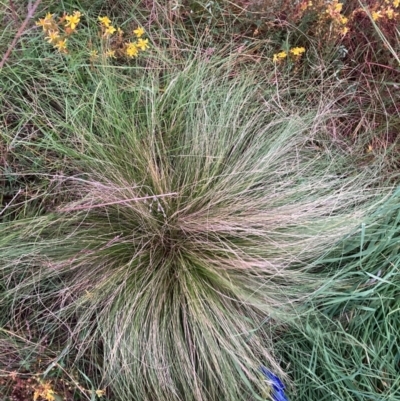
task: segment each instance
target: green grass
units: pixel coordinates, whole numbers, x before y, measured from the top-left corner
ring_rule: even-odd
[[[91,18],[110,12],[117,20],[144,24],[144,17],[153,18],[148,30],[153,48],[138,61],[90,66],[84,38],[96,39],[96,28],[88,23],[76,37],[76,51],[65,57],[53,52],[36,30],[26,33],[1,74],[1,155],[2,161],[0,227],[0,347],[4,351],[3,390],[11,392],[10,372],[18,371],[22,378],[38,375],[52,381],[55,391],[69,399],[95,399],[94,390],[106,388],[108,400],[245,400],[268,399],[268,387],[258,370],[263,364],[286,380],[292,400],[397,400],[399,360],[398,339],[398,294],[397,219],[398,145],[393,135],[400,126],[391,76],[355,78],[356,70],[338,74],[338,49],[321,54],[316,40],[309,39],[306,59],[297,65],[277,66],[270,61],[275,47],[264,38],[254,39],[245,34],[228,43],[227,37],[242,25],[231,9],[219,4],[212,19],[209,10],[196,9],[192,18],[179,9],[157,5],[152,9],[126,2],[114,6],[101,2],[90,4],[60,3],[51,12],[78,8]],[[221,19],[230,23],[222,27]]]
[[[289,328],[279,339],[277,345],[286,362],[290,362],[290,370],[293,375],[296,391],[292,397],[299,400],[313,399],[330,400],[398,400],[400,395],[400,348],[398,331],[400,306],[399,297],[400,282],[398,249],[399,245],[399,190],[362,226],[359,232],[344,242],[344,247],[340,257],[323,258],[317,266],[330,273],[330,278],[322,288],[311,297],[300,316],[290,324]]]

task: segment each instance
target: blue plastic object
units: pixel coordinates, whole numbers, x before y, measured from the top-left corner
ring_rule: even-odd
[[[285,390],[284,392],[285,387],[281,380],[276,375],[269,371],[266,367],[262,366],[261,366],[260,370],[269,381],[271,382],[272,386],[272,390],[273,400],[276,401],[288,401],[288,399],[285,394]]]

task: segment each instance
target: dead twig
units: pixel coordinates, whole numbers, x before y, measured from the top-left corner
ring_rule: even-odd
[[[36,9],[39,5],[41,2],[41,0],[36,0],[36,1],[32,6],[31,1],[29,1],[28,8],[28,13],[24,21],[18,31],[11,44],[6,52],[3,57],[0,63],[0,70],[2,69],[11,52],[15,46],[18,40],[23,33],[29,21],[34,15]]]
[[[178,195],[178,193],[174,192],[173,193],[169,193],[163,194],[153,195],[128,199],[125,199],[117,201],[110,202],[99,204],[92,204],[88,205],[78,206],[67,208],[61,208],[60,211],[63,212],[67,212],[81,210],[90,210],[94,208],[102,207],[107,206],[118,204],[124,204],[130,202],[136,202],[146,200],[157,200],[157,198],[159,198]]]

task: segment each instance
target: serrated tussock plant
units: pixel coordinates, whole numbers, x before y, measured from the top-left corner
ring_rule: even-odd
[[[192,61],[182,66],[145,71],[135,80],[109,69],[98,70],[90,87],[82,89],[81,97],[67,96],[54,108],[42,98],[28,105],[43,136],[34,146],[46,153],[49,170],[42,173],[50,182],[41,197],[41,205],[35,217],[21,217],[1,226],[0,262],[3,291],[2,308],[7,311],[11,327],[21,315],[31,320],[36,333],[49,333],[78,354],[77,360],[89,361],[103,370],[101,387],[108,386],[118,400],[236,400],[265,399],[268,386],[260,371],[262,364],[285,379],[285,374],[274,354],[268,320],[284,323],[286,314],[319,285],[318,279],[308,270],[308,264],[323,254],[357,226],[375,198],[374,174],[357,168],[350,154],[332,145],[317,148],[309,145],[335,115],[334,105],[321,96],[321,103],[313,108],[304,101],[297,104],[264,94],[267,83],[239,74],[226,62]],[[56,154],[57,167],[50,162]]]

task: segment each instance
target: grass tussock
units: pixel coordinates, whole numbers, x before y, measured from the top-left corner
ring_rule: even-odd
[[[51,15],[80,15],[81,19],[64,52],[55,50],[35,31],[24,34],[2,70],[0,100],[1,129],[0,224],[0,361],[0,390],[13,397],[50,399],[63,394],[66,401],[79,399],[195,401],[272,399],[271,387],[259,370],[263,365],[286,381],[291,400],[397,399],[398,376],[398,192],[391,193],[398,180],[398,130],[400,126],[393,59],[385,60],[398,43],[384,40],[395,21],[387,17],[375,21],[364,11],[360,17],[351,7],[316,2],[284,21],[281,14],[270,14],[265,22],[263,11],[252,9],[247,2],[212,2],[205,8],[198,1],[164,5],[153,2],[95,2],[77,5],[71,0],[69,4],[43,2]],[[99,37],[98,16],[108,16],[126,31],[143,25],[150,45],[140,58],[94,57],[93,48],[100,53],[110,37]],[[367,53],[347,41],[359,22],[365,25]],[[324,48],[310,29],[315,25],[329,33]],[[389,46],[380,59],[379,42],[367,39],[374,33]],[[5,23],[16,29],[11,12]],[[342,29],[340,40],[331,26]],[[310,15],[319,23],[313,25],[305,16]],[[8,28],[3,37],[13,36]]]
[[[228,61],[205,62],[191,59],[183,68],[163,68],[162,73],[142,70],[142,75],[132,86],[125,77],[103,69],[93,75],[93,89],[58,100],[53,108],[36,96],[33,122],[40,127],[41,139],[35,144],[22,140],[19,145],[33,147],[45,154],[45,164],[49,170],[62,160],[56,173],[42,173],[47,181],[44,192],[38,189],[35,217],[26,216],[23,210],[16,208],[18,219],[2,225],[1,272],[4,283],[2,309],[8,308],[12,327],[21,315],[29,316],[38,336],[48,332],[74,354],[78,364],[86,358],[103,369],[99,384],[111,388],[120,399],[152,400],[157,399],[173,400],[256,399],[262,396],[268,387],[258,371],[262,364],[285,377],[274,351],[268,320],[283,323],[294,305],[319,287],[319,278],[307,269],[309,263],[324,254],[345,235],[351,233],[376,200],[376,178],[367,170],[355,165],[348,151],[323,141],[336,105],[322,95],[314,108],[303,101],[297,102],[264,95],[263,82],[243,77],[233,79]]]

